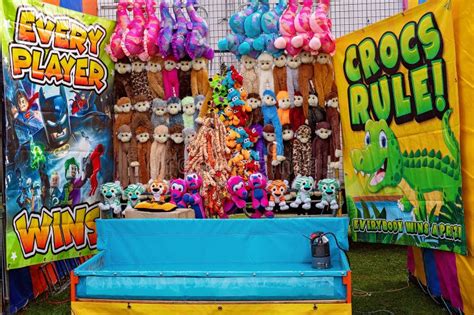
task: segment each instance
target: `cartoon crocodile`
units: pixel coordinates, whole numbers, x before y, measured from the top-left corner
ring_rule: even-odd
[[[385,120],[374,121],[369,119],[365,125],[366,134],[364,139],[365,149],[354,149],[351,153],[351,160],[356,173],[360,172],[363,176],[368,176],[368,187],[369,192],[375,193],[386,187],[397,187],[403,178],[417,195],[420,213],[422,218],[426,215],[425,200],[424,194],[435,191],[443,192],[443,200],[455,202],[461,187],[460,153],[459,144],[449,125],[449,118],[452,113],[451,108],[444,113],[442,120],[443,126],[442,130],[444,141],[451,155],[443,157],[440,151],[422,149],[415,152],[401,152],[399,143],[394,133],[389,127]]]

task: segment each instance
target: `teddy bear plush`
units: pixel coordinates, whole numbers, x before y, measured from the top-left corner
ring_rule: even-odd
[[[265,91],[270,90],[274,87],[273,74],[273,56],[267,53],[262,53],[258,58],[258,65],[259,87],[259,93],[262,98]]]
[[[299,82],[298,78],[299,72],[299,68],[301,64],[301,59],[300,55],[293,56],[289,55],[287,58],[287,90],[290,96],[290,99],[293,105],[294,100],[294,96],[297,91],[299,91]]]
[[[176,97],[172,97],[168,99],[167,104],[167,110],[169,117],[169,124],[168,122],[169,127],[171,127],[177,124],[181,125],[182,126],[184,125],[182,111],[181,100]]]
[[[278,114],[281,125],[290,124],[290,110],[291,104],[288,92],[286,91],[281,91],[277,94],[278,108]]]
[[[334,83],[334,72],[330,54],[321,53],[316,56],[316,61],[314,64],[314,75],[313,84],[314,82],[316,92],[319,98],[319,104],[321,107],[325,107],[326,97],[331,91],[333,87]]]
[[[152,103],[152,113],[151,120],[154,128],[160,125],[167,125],[168,123],[167,110],[167,104],[164,100],[157,98],[155,98]]]
[[[293,141],[293,158],[294,174],[296,175],[311,176],[312,174],[311,159],[312,161],[311,135],[311,128],[306,125],[301,125],[297,130],[295,134],[295,138]]]
[[[168,127],[165,125],[160,125],[154,128],[153,139],[154,140],[151,146],[150,153],[150,173],[151,179],[156,179],[163,180],[167,172],[167,153],[166,151],[169,134]]]
[[[163,66],[163,59],[159,56],[153,56],[148,62],[146,67],[149,86],[151,90],[153,98],[157,98],[164,99],[163,80],[162,73],[161,73]]]
[[[266,90],[263,95],[264,95],[262,103],[262,111],[264,119],[264,125],[271,124],[275,130],[277,155],[276,159],[281,162],[285,160],[284,153],[284,149],[282,137],[282,129],[277,110],[276,105],[277,101],[274,92],[270,90]]]
[[[187,58],[180,60],[178,64],[179,71],[178,72],[178,76],[180,84],[179,87],[179,96],[182,100],[184,98],[192,95],[191,86],[191,75],[192,63],[191,59]]]
[[[139,95],[146,97],[146,99],[151,101],[153,98],[153,96],[149,85],[147,72],[146,65],[144,62],[137,58],[132,58],[132,71],[130,77],[133,96],[132,99]]]
[[[298,71],[298,84],[299,90],[303,97],[303,110],[305,119],[307,119],[309,115],[308,103],[309,93],[312,86],[312,82],[314,75],[314,68],[313,64],[314,58],[308,51],[304,51],[300,54],[301,58],[301,64]]]
[[[167,150],[168,162],[168,174],[167,178],[178,178],[183,175],[184,155],[184,144],[183,125],[175,124],[169,128],[169,138]]]
[[[133,89],[131,85],[131,80],[130,75],[132,67],[127,58],[118,60],[114,67],[115,68],[114,77],[114,95],[116,103],[121,97],[125,97],[132,98],[134,94]]]
[[[138,157],[139,178],[139,182],[147,182],[150,178],[150,165],[151,137],[153,130],[151,122],[148,117],[143,115],[144,116],[135,116],[132,122],[132,130],[134,137],[132,140],[132,150],[136,152],[136,156]]]
[[[167,100],[172,97],[179,97],[179,93],[180,85],[178,75],[177,64],[176,60],[172,57],[167,57],[164,61],[164,68],[162,71],[163,80],[164,94],[164,99]]]
[[[279,56],[274,58],[273,76],[274,82],[274,91],[277,95],[281,91],[288,91],[287,82],[287,56],[283,54]]]
[[[312,146],[312,154],[315,168],[314,175],[315,180],[320,180],[327,177],[327,171],[329,151],[330,147],[331,133],[332,133],[330,123],[323,121],[316,124],[315,131],[316,136],[313,141]]]
[[[193,60],[192,64],[191,77],[191,91],[193,97],[199,95],[207,95],[210,88],[209,81],[209,77],[207,69],[207,62],[205,58],[200,58]]]
[[[243,87],[249,95],[255,93],[259,93],[259,79],[256,72],[257,64],[257,60],[249,56],[244,55],[241,59],[241,74],[243,77]]]

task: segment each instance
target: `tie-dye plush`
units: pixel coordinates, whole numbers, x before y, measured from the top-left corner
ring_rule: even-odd
[[[170,13],[168,4],[166,0],[162,0],[160,4],[161,26],[161,28],[157,38],[159,50],[160,53],[163,57],[167,57],[172,54],[172,47],[171,45],[173,37],[173,28],[175,23],[174,19]]]
[[[128,28],[124,33],[121,44],[124,52],[127,57],[139,57],[143,61],[147,61],[144,51],[143,39],[146,20],[144,12],[145,8],[145,0],[136,0],[133,4],[133,20],[129,23]]]
[[[160,22],[155,13],[155,9],[157,4],[155,0],[147,0],[146,5],[146,10],[148,18],[147,24],[146,24],[144,32],[144,45],[145,55],[147,59],[148,59],[157,55],[159,51],[156,39],[158,36],[160,29]]]
[[[186,38],[188,31],[188,21],[182,9],[182,4],[183,4],[181,0],[175,0],[173,6],[173,10],[175,17],[175,21],[173,37],[172,44],[171,42],[173,54],[176,60],[181,60],[186,56],[185,43]]]

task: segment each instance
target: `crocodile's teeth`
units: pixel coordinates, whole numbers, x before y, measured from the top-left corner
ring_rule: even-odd
[[[356,169],[355,168],[354,171],[357,176],[358,171]]]
[[[366,176],[369,177],[372,175],[369,173],[367,173]]]
[[[362,176],[365,176],[365,173],[362,171],[360,172]]]

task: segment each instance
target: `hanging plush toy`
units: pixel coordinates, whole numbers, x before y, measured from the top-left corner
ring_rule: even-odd
[[[177,66],[176,60],[172,57],[167,57],[164,62],[164,69],[162,72],[164,87],[165,101],[172,97],[178,97],[179,89],[180,85],[179,82]]]
[[[132,124],[132,131],[135,137],[135,141],[132,141],[132,150],[135,151],[138,158],[139,168],[139,181],[143,183],[148,181],[150,177],[150,160],[151,142],[150,140],[153,130],[151,122],[146,116],[134,116]]]
[[[185,177],[187,188],[187,193],[183,197],[183,201],[194,210],[195,214],[195,218],[199,219],[206,218],[206,213],[205,213],[202,199],[200,191],[202,184],[202,178],[198,174],[194,173],[188,173]]]
[[[179,208],[186,208],[186,204],[183,199],[183,198],[186,193],[187,189],[187,185],[185,180],[178,178],[176,179],[172,179],[170,182],[170,195],[171,199],[170,202],[175,205]]]
[[[192,96],[202,95],[206,95],[210,89],[209,80],[209,75],[207,69],[207,61],[203,58],[193,60],[191,74],[191,86]]]
[[[116,181],[117,182],[112,182],[104,183],[101,187],[101,194],[103,198],[104,202],[99,203],[99,208],[106,218],[111,218],[110,211],[112,211],[117,217],[121,217],[121,211],[122,213],[120,198],[121,198],[122,190],[120,182]]]
[[[132,67],[127,58],[119,60],[115,65],[114,80],[114,96],[116,101],[122,97],[127,97],[131,98],[134,94],[133,89],[131,85],[131,80],[130,75]]]
[[[294,103],[294,96],[297,91],[299,91],[299,82],[298,78],[299,74],[299,68],[301,64],[301,60],[300,55],[292,56],[289,55],[287,58],[287,82],[288,94],[289,92],[291,102]]]
[[[194,129],[197,131],[200,124],[198,122],[198,117],[205,98],[206,97],[202,95],[198,95],[194,97],[194,103],[195,107],[194,120],[195,124],[194,125]]]
[[[132,62],[131,84],[134,98],[138,95],[142,95],[146,97],[146,99],[152,101],[153,97],[149,84],[148,80],[148,76],[145,63],[137,58],[135,58]]]
[[[152,103],[152,112],[151,121],[152,123],[155,128],[160,125],[168,125],[167,108],[167,103],[161,99],[157,98],[155,98]]]
[[[169,128],[169,136],[170,140],[168,140],[167,155],[168,165],[167,163],[168,174],[167,178],[177,178],[182,176],[183,172],[182,165],[184,162],[184,143],[183,126],[179,124],[175,124]]]
[[[171,43],[174,58],[177,60],[181,60],[186,56],[185,43],[186,38],[188,31],[188,23],[191,23],[187,19],[181,7],[183,6],[182,0],[175,0],[173,3],[173,11],[175,16],[175,20],[172,44]]]
[[[287,5],[286,0],[279,0],[279,2],[275,5],[274,9],[269,11],[262,14],[261,23],[262,31],[267,34],[278,34],[279,32],[279,20],[285,9]]]
[[[133,105],[134,112],[132,118],[132,122],[138,119],[144,120],[148,120],[151,118],[150,113],[150,103],[145,96],[141,95],[139,95],[134,98],[135,103]]]
[[[273,74],[274,86],[274,91],[277,95],[281,91],[288,91],[287,80],[287,59],[286,55],[280,55],[282,56],[275,57],[274,60]]]
[[[259,79],[256,72],[257,64],[257,60],[248,56],[242,56],[241,61],[241,73],[243,77],[243,88],[249,93],[247,94],[259,93]]]
[[[167,109],[169,120],[168,126],[171,128],[173,126],[178,124],[182,126],[184,126],[182,111],[181,100],[176,97],[172,97],[168,99],[167,104]]]
[[[265,149],[266,161],[266,171],[267,177],[271,180],[275,179],[275,167],[281,163],[277,160],[276,153],[276,147],[275,140],[276,140],[274,127],[269,124],[263,127],[263,138],[265,141],[265,145],[266,151]]]
[[[305,119],[308,119],[309,115],[309,111],[308,107],[309,107],[308,101],[309,97],[309,93],[312,86],[312,82],[314,75],[313,56],[308,52],[305,51],[300,54],[301,58],[301,64],[298,71],[298,86],[303,98],[303,110]]]
[[[188,159],[188,155],[190,150],[190,146],[196,137],[196,131],[192,128],[184,128],[183,131],[185,148],[184,155],[184,161],[186,162]]]
[[[326,97],[327,101],[326,102],[326,111],[327,119],[331,127],[332,133],[331,138],[331,142],[330,151],[331,161],[334,162],[342,156],[341,145],[340,117],[339,108],[338,97],[336,92],[330,92]]]
[[[231,33],[226,36],[226,37],[219,40],[218,43],[218,49],[222,51],[228,51],[237,57],[237,59],[241,59],[241,57],[243,57],[239,52],[239,47],[244,41],[245,37],[239,34],[235,34]]]
[[[114,107],[114,113],[115,111],[113,127],[114,143],[114,157],[118,156],[117,155],[118,141],[119,141],[117,137],[119,127],[123,125],[130,125],[132,118],[132,107],[130,99],[127,97],[123,97],[118,100],[116,105]]]
[[[269,206],[265,209],[268,211],[273,212],[275,206],[278,205],[280,210],[287,210],[290,208],[287,204],[285,195],[288,189],[288,180],[274,180],[268,182],[266,190],[270,195],[269,202]]]
[[[267,174],[266,175],[265,153],[265,144],[263,136],[263,128],[261,124],[252,124],[250,127],[250,131],[249,135],[250,135],[256,139],[252,142],[254,142],[254,149],[255,151],[258,155],[258,161],[259,167],[258,172],[262,173],[265,177]]]
[[[294,105],[295,106],[290,109],[290,120],[294,133],[301,125],[305,124],[305,119],[303,107],[303,98],[301,94],[302,93],[296,92],[294,98]]]
[[[289,0],[288,7],[283,13],[280,19],[280,24],[279,24],[281,36],[276,39],[274,44],[276,48],[281,49],[285,49],[288,54],[292,56],[296,56],[300,50],[295,48],[291,45],[291,39],[296,35],[296,31],[294,22],[298,9],[298,0]]]
[[[323,53],[321,53],[316,56],[316,61],[314,64],[314,75],[313,84],[314,82],[316,92],[319,98],[319,105],[324,108],[326,99],[325,98],[331,91],[334,85],[334,71],[330,55]]]
[[[155,127],[153,135],[154,140],[151,146],[150,153],[150,175],[151,179],[164,179],[167,172],[167,145],[169,134],[168,127],[164,125],[160,125]]]
[[[122,194],[122,198],[127,201],[127,205],[125,211],[132,209],[140,202],[141,195],[146,191],[145,187],[141,184],[140,183],[136,184],[132,184],[128,185],[126,189],[124,190]]]
[[[179,97],[183,99],[184,98],[192,95],[191,86],[191,77],[192,61],[188,58],[186,58],[179,61],[178,66],[178,76],[180,85],[179,86]]]
[[[276,147],[277,155],[276,159],[281,162],[285,160],[284,154],[284,150],[282,136],[282,129],[278,115],[276,105],[277,101],[274,92],[270,90],[266,90],[263,94],[264,95],[262,105],[262,111],[264,118],[264,125],[270,124],[274,127],[276,139]]]
[[[325,108],[320,107],[319,104],[319,100],[317,95],[313,92],[311,93],[310,93],[308,101],[309,105],[309,113],[308,122],[311,127],[313,131],[313,136],[315,135],[314,133],[317,122],[318,123],[326,120],[326,113],[324,109]]]
[[[265,176],[260,173],[254,173],[249,176],[248,182],[248,186],[250,190],[250,194],[252,203],[252,207],[255,211],[251,218],[260,218],[264,215],[269,217],[273,217],[273,213],[268,211],[263,210],[268,207],[269,203],[268,202],[268,197],[266,189],[267,180],[266,180]]]
[[[191,30],[187,35],[186,39],[185,46],[186,51],[191,59],[204,58],[208,60],[212,60],[214,56],[214,50],[212,49],[207,41],[208,33],[208,26],[206,21],[202,17],[197,14],[195,7],[197,4],[197,0],[186,0],[186,9],[191,22],[187,29]]]
[[[105,49],[109,56],[111,57],[112,61],[116,62],[126,56],[123,50],[122,46],[122,42],[124,31],[125,33],[130,22],[127,10],[129,0],[120,0],[117,6],[116,19],[117,23],[113,33],[110,38],[109,46],[108,44]]]
[[[263,117],[262,110],[261,108],[262,104],[260,96],[256,93],[252,93],[248,95],[247,104],[253,109],[250,113],[249,122],[250,125],[260,124],[261,126],[263,123]]]
[[[273,74],[272,67],[273,69],[273,58],[270,54],[266,53],[262,53],[258,58],[258,65],[259,87],[259,94],[263,99],[263,94],[266,90],[270,90],[274,87]]]
[[[314,51],[320,51],[318,52],[334,55],[335,51],[335,38],[331,32],[332,22],[329,16],[329,0],[319,0],[317,8],[311,17],[310,21],[310,25],[312,32],[313,30],[314,35],[309,44],[310,48]]]
[[[294,133],[292,129],[291,130],[291,125],[282,125],[283,131],[282,135],[284,143],[284,151],[285,161],[281,165],[281,178],[286,179],[290,182],[292,180],[294,175],[293,172],[293,145]]]
[[[228,218],[228,214],[232,214],[238,209],[242,209],[246,208],[246,201],[248,196],[248,192],[246,188],[245,182],[241,176],[233,176],[228,179],[226,187],[228,193],[230,197],[226,198],[224,205],[224,212],[220,218]]]
[[[337,210],[339,209],[339,205],[337,201],[337,197],[340,186],[339,182],[335,179],[323,179],[318,182],[318,189],[322,194],[321,201],[315,205],[320,209],[324,209],[329,206],[332,211],[332,214],[335,215]]]
[[[298,208],[301,204],[303,209],[308,210],[311,208],[311,193],[314,187],[314,179],[309,176],[304,176],[298,175],[293,182],[292,189],[297,190],[296,200],[289,205],[293,208]]]
[[[163,99],[164,95],[162,71],[163,64],[163,60],[160,56],[156,56],[151,58],[148,62],[146,67],[148,83],[152,93],[153,98],[158,98]]]
[[[328,158],[330,146],[331,127],[328,122],[323,121],[316,124],[315,131],[316,136],[313,141],[312,146],[312,154],[314,162],[315,168],[315,180],[320,180],[326,178],[327,174]]]
[[[192,97],[188,96],[188,97],[183,98],[181,102],[183,114],[182,112],[182,119],[184,124],[184,128],[187,128],[194,129],[194,118],[196,110],[195,107],[194,103],[194,99]]]
[[[246,8],[245,9],[234,14],[230,17],[229,22],[229,26],[232,31],[236,34],[244,35],[245,34],[245,30],[244,25],[246,18],[258,10],[258,0],[250,0],[247,4]]]
[[[150,194],[152,194],[152,201],[155,202],[164,202],[165,200],[165,196],[168,191],[169,187],[167,182],[163,180],[151,179],[148,183],[148,189],[147,189]]]
[[[291,104],[288,92],[286,91],[281,91],[277,94],[278,108],[278,114],[281,125],[291,124],[290,123],[290,108]]]
[[[306,125],[301,125],[297,130],[295,134],[295,138],[293,142],[293,157],[294,173],[295,175],[310,176],[312,172],[311,162],[312,158],[311,137],[311,128]]]
[[[147,57],[144,50],[144,46],[143,42],[145,26],[146,22],[145,13],[146,4],[145,6],[145,0],[135,0],[133,3],[133,20],[128,24],[128,28],[123,34],[121,45],[124,52],[127,57],[137,57],[143,61],[147,61]]]
[[[313,0],[303,0],[303,5],[301,9],[295,18],[294,25],[295,23],[295,28],[297,35],[291,39],[291,43],[294,48],[299,49],[303,49],[304,51],[313,53],[309,45],[310,41],[313,37],[314,34],[310,26],[310,19],[312,11]],[[317,51],[314,51],[315,54]]]
[[[146,4],[147,20],[144,31],[144,38],[143,38],[145,58],[148,59],[157,56],[159,49],[156,39],[158,37],[160,30],[160,22],[155,13],[157,4],[155,0],[146,0]]]
[[[159,50],[161,55],[166,58],[172,54],[172,49],[171,45],[173,36],[173,29],[175,22],[169,11],[169,6],[166,0],[161,0],[160,6],[161,26],[157,39]]]
[[[129,125],[123,125],[118,128],[116,136],[118,140],[117,157],[116,177],[120,182],[123,187],[127,186],[130,182],[136,182],[138,179],[138,159],[136,153],[136,151],[131,149],[132,131]]]

